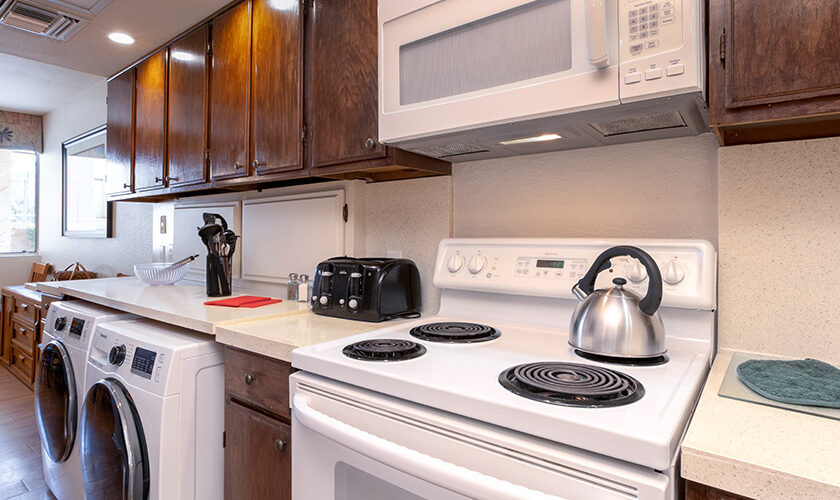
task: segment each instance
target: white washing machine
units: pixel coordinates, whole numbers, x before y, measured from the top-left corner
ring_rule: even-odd
[[[136,316],[82,301],[53,302],[49,309],[40,347],[40,359],[36,369],[35,390],[36,418],[41,439],[42,459],[46,483],[55,496],[62,500],[83,500],[84,496],[79,455],[79,447],[76,442],[77,424],[81,414],[81,403],[85,393],[85,371],[88,353],[95,326],[103,323],[135,317]]]
[[[224,368],[223,347],[208,336],[145,319],[109,323],[97,327],[88,358],[87,387],[80,424],[81,468],[87,500],[158,500],[223,499]]]

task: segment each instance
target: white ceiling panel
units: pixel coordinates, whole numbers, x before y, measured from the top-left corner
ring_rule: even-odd
[[[104,77],[47,64],[0,53],[0,109],[35,114],[42,114],[53,110],[61,106],[104,79]]]

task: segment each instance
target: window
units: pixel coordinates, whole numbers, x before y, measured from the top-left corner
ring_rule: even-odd
[[[36,210],[38,155],[30,152],[0,149],[0,253],[36,252],[37,219]]]

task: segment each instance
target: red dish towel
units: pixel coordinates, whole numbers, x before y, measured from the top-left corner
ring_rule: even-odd
[[[282,302],[282,299],[272,299],[269,297],[247,296],[239,296],[220,300],[210,301],[203,303],[206,305],[230,307],[235,307],[254,308],[276,303]]]

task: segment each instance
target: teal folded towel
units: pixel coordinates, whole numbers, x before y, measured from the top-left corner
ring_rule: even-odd
[[[840,408],[840,369],[822,361],[810,359],[788,361],[778,360],[749,360],[737,365],[737,373],[740,380],[755,392],[770,399],[784,403],[835,408]]]

